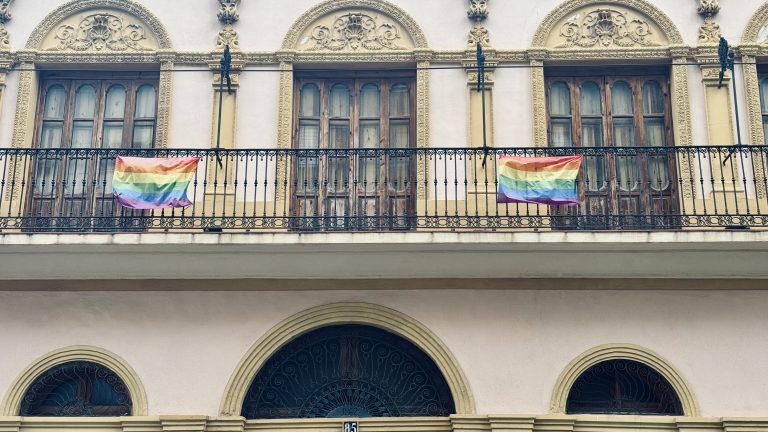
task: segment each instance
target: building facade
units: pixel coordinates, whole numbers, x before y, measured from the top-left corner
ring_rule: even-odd
[[[351,431],[351,419],[361,431],[481,431],[578,432],[615,430],[768,432],[768,231],[768,3],[759,1],[542,0],[534,3],[511,0],[36,0],[0,0],[0,347],[0,432],[87,430],[107,432]],[[117,156],[200,157],[187,192],[193,204],[183,209],[131,210],[116,203],[112,182]],[[582,154],[577,206],[497,203],[498,167],[504,157],[561,156]],[[733,67],[721,66],[721,35],[731,44]]]

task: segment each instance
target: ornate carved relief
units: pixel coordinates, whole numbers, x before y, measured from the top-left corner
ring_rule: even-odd
[[[226,25],[231,25],[239,20],[239,13],[237,9],[241,0],[219,0],[220,8],[217,16],[218,16],[219,21]]]
[[[689,146],[693,144],[688,77],[687,62],[687,58],[677,58],[673,60],[672,73],[672,91],[673,105],[672,103],[675,138],[675,144],[678,146]],[[681,193],[684,198],[692,199],[696,197],[696,191],[692,182],[695,177],[696,169],[692,158],[684,154],[679,162],[680,166],[681,184]]]
[[[477,25],[470,31],[468,41],[468,48],[474,49],[479,42],[483,47],[490,47],[491,45],[489,33],[488,29],[483,26]]]
[[[483,21],[488,18],[489,13],[487,4],[489,0],[469,0],[469,4],[468,17],[473,20],[477,22]]]
[[[334,51],[349,50],[356,51],[362,49],[371,51],[388,50],[402,50],[406,48],[397,43],[401,37],[397,26],[392,22],[363,13],[349,13],[336,18],[331,26],[319,25],[312,29],[310,38],[315,41],[315,46],[309,48],[310,51],[319,50],[329,50]]]
[[[581,48],[606,47],[617,47],[652,46],[658,45],[651,38],[652,30],[648,22],[640,18],[628,16],[620,11],[613,9],[598,9],[585,14],[582,18],[578,15],[564,24],[560,32],[560,36],[564,42],[556,48],[568,48],[577,47]]]
[[[428,44],[420,27],[408,14],[398,7],[384,0],[326,0],[304,14],[292,25],[290,30],[284,39],[282,49],[305,51],[317,46],[317,42],[313,37],[313,33],[318,26],[324,26],[331,30],[339,15],[350,14],[364,14],[371,17],[380,24],[384,23],[395,26],[398,30],[397,44],[405,49],[420,48],[427,48]]]
[[[717,44],[722,34],[720,26],[713,20],[715,18],[707,17],[704,22],[699,29],[699,44]]]
[[[430,120],[429,116],[430,110],[430,97],[429,93],[430,89],[430,63],[427,61],[419,61],[417,64],[417,105],[416,109],[417,147],[422,148],[427,148],[430,144]],[[429,173],[426,164],[422,163],[418,163],[417,174],[417,198],[424,200],[428,195],[427,187],[422,185],[426,185]]]
[[[147,40],[143,27],[136,23],[128,23],[118,16],[108,13],[98,13],[86,16],[75,26],[67,24],[60,26],[56,31],[54,37],[58,44],[47,49],[61,51],[65,50],[80,51],[148,51],[153,49],[144,45],[143,41]]]
[[[718,44],[722,33],[719,25],[715,22],[714,17],[720,10],[719,0],[700,0],[696,11],[704,17],[704,22],[699,29],[699,44]]]
[[[749,22],[742,38],[742,44],[750,44],[755,43],[768,46],[768,2],[766,2],[754,13]]]
[[[703,16],[708,17],[712,17],[717,14],[720,10],[719,0],[700,0],[697,9],[697,13]]]
[[[216,48],[218,50],[222,50],[228,45],[231,50],[240,50],[239,41],[239,36],[232,26],[225,26],[219,33]]]
[[[540,60],[531,60],[532,93],[534,138],[534,146],[539,147],[547,147],[548,143],[547,132],[547,121],[546,94],[544,70],[544,62]]]
[[[631,28],[635,20],[647,24],[652,34],[645,39],[656,45],[663,46],[671,44],[682,45],[684,41],[680,32],[668,16],[650,3],[644,0],[614,0],[610,1],[602,0],[567,0],[545,17],[535,33],[532,46],[537,47],[550,47],[555,48],[564,42],[561,33],[565,24],[572,22],[578,25],[587,14],[602,10],[617,10],[629,20],[627,24]],[[630,47],[646,47],[650,44],[637,43],[631,39]],[[604,38],[598,38],[593,48],[606,48],[599,42]],[[610,43],[609,46],[622,48],[620,44]],[[585,31],[579,27],[579,31]]]
[[[10,5],[13,0],[0,0],[0,50],[10,50],[10,40],[9,33],[4,25],[11,19],[10,9]]]
[[[58,40],[54,39],[55,31],[63,25],[69,24],[75,27],[79,24],[78,14],[109,13],[120,17],[125,22],[130,20],[130,24],[138,23],[144,29],[147,40],[143,40],[143,45],[157,49],[173,49],[167,32],[164,27],[156,17],[144,7],[133,0],[72,0],[52,12],[35,28],[26,44],[27,49],[43,49],[58,44]]]
[[[219,0],[220,8],[217,16],[220,22],[224,24],[224,28],[219,32],[216,49],[221,50],[228,46],[233,50],[239,50],[239,36],[237,32],[233,27],[233,24],[239,20],[239,16],[238,7],[241,0]]]

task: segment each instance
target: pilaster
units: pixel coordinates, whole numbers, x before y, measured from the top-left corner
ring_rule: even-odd
[[[208,418],[207,416],[202,416],[189,415],[185,416],[160,416],[161,432],[205,432]]]

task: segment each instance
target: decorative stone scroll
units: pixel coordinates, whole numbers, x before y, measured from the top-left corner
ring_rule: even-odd
[[[469,9],[467,13],[469,18],[475,22],[479,22],[483,21],[487,18],[489,14],[488,5],[488,0],[469,0]]]
[[[397,43],[401,37],[400,32],[396,24],[388,20],[373,16],[360,12],[344,14],[336,18],[330,26],[321,24],[314,27],[311,32],[310,37],[316,44],[308,50],[327,50],[334,51],[349,50],[353,51],[364,50],[372,51],[389,50],[403,50],[407,48]]]
[[[601,8],[585,14],[580,14],[569,20],[563,25],[560,34],[563,41],[557,48],[592,48],[597,46],[608,47],[619,47],[623,48],[641,46],[645,47],[658,45],[653,40],[651,26],[646,20],[637,17],[633,17],[619,10]]]
[[[79,51],[113,51],[117,52],[130,51],[149,51],[154,49],[143,44],[147,38],[144,28],[139,24],[129,22],[115,15],[108,13],[98,13],[85,16],[77,25],[64,24],[56,30],[54,37],[59,43],[48,50],[62,51],[66,50]]]
[[[13,0],[0,0],[0,50],[10,50],[10,38],[9,33],[5,27],[5,23],[7,23],[11,18],[10,9],[10,5]]]
[[[718,14],[720,10],[719,0],[699,0],[699,4],[697,8],[697,13],[704,17],[704,22],[699,29],[699,44],[718,44],[721,36],[721,32],[720,25],[715,22],[714,16]]]
[[[612,51],[637,52],[651,48],[664,47],[672,45],[681,45],[685,43],[681,33],[669,17],[650,2],[645,0],[567,0],[547,15],[539,26],[533,38],[532,47],[554,49],[582,49],[599,50],[605,52]],[[574,60],[583,58],[583,54],[574,55]]]

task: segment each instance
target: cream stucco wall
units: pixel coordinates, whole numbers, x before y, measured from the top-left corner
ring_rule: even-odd
[[[468,289],[453,291],[416,290],[390,291],[256,292],[162,292],[64,293],[0,292],[0,346],[8,347],[0,358],[0,393],[5,393],[11,381],[38,356],[67,345],[93,345],[109,350],[126,360],[136,371],[146,389],[150,415],[169,414],[198,414],[217,415],[224,388],[237,363],[256,340],[281,320],[310,307],[342,301],[375,303],[407,314],[434,332],[450,349],[468,378],[479,413],[547,413],[556,379],[568,363],[584,351],[606,343],[633,343],[655,351],[678,369],[698,400],[702,416],[765,416],[768,393],[768,333],[764,332],[767,325],[768,292],[741,292],[481,291]]]

